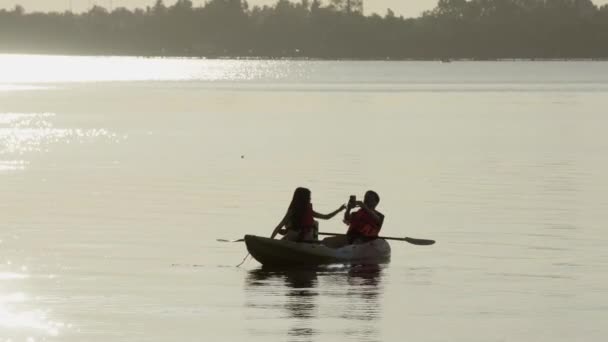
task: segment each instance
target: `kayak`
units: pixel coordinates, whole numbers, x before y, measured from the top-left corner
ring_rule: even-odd
[[[344,237],[330,237],[316,243],[296,242],[292,241],[271,239],[270,238],[251,235],[245,235],[245,242],[249,253],[259,262],[263,265],[283,266],[298,265],[355,264],[364,264],[381,263],[389,261],[391,252],[390,246],[386,240],[382,239],[377,239],[367,242],[359,244],[344,245],[344,243],[339,243],[338,240],[344,240]]]

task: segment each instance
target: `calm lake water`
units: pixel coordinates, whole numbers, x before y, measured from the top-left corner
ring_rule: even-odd
[[[605,321],[608,314],[608,136],[608,62],[353,62],[263,61],[0,55],[0,341],[114,342],[125,341],[604,341],[608,333]],[[381,195],[379,209],[386,214],[383,235],[436,239],[438,244],[423,247],[392,241],[393,257],[388,265],[275,272],[264,270],[253,259],[236,269],[246,252],[243,243],[217,243],[216,238],[236,239],[246,234],[269,235],[284,213],[295,186],[311,187],[316,211],[331,212],[355,193],[358,197],[373,188]],[[338,218],[320,223],[322,231],[343,232],[345,227]]]

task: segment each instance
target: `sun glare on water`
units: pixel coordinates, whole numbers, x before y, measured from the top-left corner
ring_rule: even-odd
[[[158,58],[113,56],[113,57],[30,55],[6,54],[0,54],[0,91],[34,90],[43,89],[53,84],[80,82],[161,81],[242,81],[266,79],[281,79],[289,72],[290,63],[284,61],[219,59],[210,60],[195,58]]]
[[[26,341],[44,341],[46,337],[58,336],[63,329],[68,328],[66,324],[54,321],[50,319],[48,310],[45,310],[32,308],[31,298],[26,294],[22,292],[4,292],[2,285],[8,282],[23,280],[29,278],[29,274],[24,273],[0,272],[0,334],[4,337],[9,337],[13,336],[26,337]]]
[[[92,139],[105,138],[114,141],[118,140],[117,136],[104,129],[72,129],[58,128],[54,126],[52,121],[55,116],[53,113],[0,113],[0,172],[23,170],[29,165],[29,161],[23,158],[27,153],[40,152],[47,152],[53,143],[68,142],[72,141],[81,142],[85,142]]]

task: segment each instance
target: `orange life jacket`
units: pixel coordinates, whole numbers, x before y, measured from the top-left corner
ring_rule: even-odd
[[[350,235],[357,234],[366,237],[377,237],[381,228],[381,223],[376,222],[372,216],[367,213],[363,208],[351,214],[349,229],[347,234]]]

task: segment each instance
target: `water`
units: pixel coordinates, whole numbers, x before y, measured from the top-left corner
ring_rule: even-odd
[[[607,242],[608,174],[607,104],[608,62],[327,62],[65,57],[0,55],[0,341],[10,341],[389,341],[603,341],[608,332],[605,325],[608,270]],[[389,265],[267,272],[253,260],[236,269],[246,252],[242,243],[216,243],[216,238],[240,238],[246,233],[269,235],[282,216],[295,186],[311,187],[316,211],[330,212],[354,194],[361,197],[366,189],[376,189],[382,198],[378,208],[386,214],[383,235],[436,239],[436,246],[416,246],[393,241],[393,258]],[[346,227],[338,219],[320,222],[322,231],[342,232]]]

